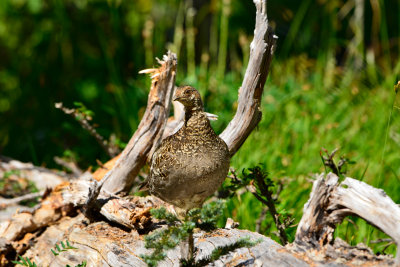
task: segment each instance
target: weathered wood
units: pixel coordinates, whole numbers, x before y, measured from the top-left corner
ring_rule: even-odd
[[[250,57],[242,85],[239,90],[238,108],[234,117],[220,136],[227,144],[232,157],[236,153],[252,131],[257,125],[261,119],[262,113],[260,109],[261,99],[264,87],[269,71],[270,64],[272,60],[277,38],[273,33],[272,28],[268,26],[266,0],[252,0],[256,6],[256,23],[254,33],[254,38],[250,46]]]
[[[54,189],[52,193],[43,199],[38,207],[32,210],[29,209],[23,210],[13,215],[11,218],[0,223],[0,236],[9,242],[18,240],[26,234],[34,232],[43,227],[47,227],[49,225],[54,223],[64,216],[68,215],[73,210],[73,206],[69,203],[65,204],[62,199],[61,191],[58,190],[64,185],[60,185]]]
[[[126,192],[130,190],[138,173],[146,161],[148,154],[155,149],[161,139],[166,122],[169,115],[170,104],[175,83],[177,61],[175,53],[168,52],[163,58],[163,61],[158,62],[162,65],[157,69],[150,69],[143,73],[152,73],[152,83],[150,91],[146,110],[137,130],[122,153],[120,157],[112,169],[105,176],[102,181],[104,190],[113,193]]]
[[[324,174],[319,175],[314,183],[310,198],[304,207],[304,213],[297,229],[294,250],[312,251],[314,249],[325,249],[324,253],[328,258],[329,254],[337,257],[341,255],[335,251],[335,241],[333,235],[337,224],[342,222],[345,217],[349,215],[355,215],[364,219],[393,238],[398,246],[397,253],[397,265],[400,265],[400,253],[399,249],[400,241],[400,207],[396,204],[387,196],[383,190],[375,188],[363,182],[347,177],[343,182],[339,183],[336,174],[330,173],[325,178]],[[351,253],[355,258],[359,256],[357,252],[352,251]],[[345,248],[341,240],[340,247]],[[346,251],[341,253],[345,255]]]
[[[90,205],[95,205],[88,210],[88,201],[92,201],[100,184],[89,175],[78,180],[71,182],[62,189],[62,200],[65,205],[69,204],[73,204],[74,206],[83,207],[89,217],[96,217],[96,213],[98,212],[110,221],[126,227],[130,229],[142,229],[150,223],[151,221],[150,209],[162,206],[170,206],[158,198],[151,196],[145,198],[137,197],[122,198],[120,196],[109,193],[104,190],[100,193]]]
[[[71,203],[78,205],[84,205],[87,198],[74,194],[75,187],[81,188],[77,191],[90,194],[90,187],[96,187],[96,181],[87,176],[87,184],[82,183],[85,179],[81,179],[61,185],[45,198],[40,207],[31,212],[22,212],[14,215],[12,219],[0,224],[0,259],[7,260],[14,253],[22,254],[27,250],[25,256],[44,266],[61,266],[77,264],[87,259],[89,266],[146,266],[139,255],[150,253],[144,246],[143,237],[137,231],[145,232],[160,226],[159,222],[153,222],[149,212],[150,208],[166,204],[154,197],[131,197],[123,198],[102,192],[98,200],[105,203],[99,212],[116,225],[112,226],[106,222],[89,223],[81,214],[70,219],[67,215],[73,211]],[[364,246],[351,247],[339,239],[333,240],[329,235],[334,232],[328,229],[324,232],[323,222],[331,226],[350,210],[358,210],[351,206],[362,207],[382,202],[379,198],[386,198],[382,207],[378,207],[378,217],[368,219],[372,222],[381,216],[391,216],[385,226],[379,226],[383,229],[392,225],[394,234],[396,231],[398,208],[382,191],[348,178],[343,183],[346,187],[332,188],[337,182],[337,176],[330,174],[325,181],[322,175],[315,183],[311,198],[305,208],[305,215],[299,225],[296,242],[284,248],[268,238],[258,234],[236,229],[220,229],[212,233],[195,233],[196,261],[207,258],[216,247],[221,247],[235,243],[242,237],[249,236],[252,240],[262,238],[262,243],[250,248],[238,248],[206,266],[305,266],[317,264],[323,266],[333,263],[337,266],[344,266],[344,264],[361,265],[368,263],[372,265],[393,266],[394,260],[386,255],[375,256],[371,250]],[[79,250],[68,251],[54,258],[50,250],[56,244],[67,239]],[[179,246],[167,252],[168,258],[159,266],[177,266],[181,254]],[[364,205],[348,199],[358,195]],[[325,207],[325,213],[316,208],[307,210],[314,205]],[[233,227],[231,221],[226,227]],[[359,196],[364,191],[369,194]],[[42,234],[38,229],[45,229]],[[389,233],[396,240],[396,235]],[[321,190],[321,188],[330,188],[329,190]],[[367,208],[371,212],[377,211]],[[319,223],[312,223],[315,219]],[[321,223],[320,218],[325,218]]]
[[[24,256],[34,260],[40,266],[74,266],[86,260],[88,266],[147,266],[139,255],[152,253],[144,245],[143,237],[135,231],[130,232],[103,222],[93,223],[87,226],[81,223],[81,218],[73,219],[60,221],[59,227],[51,226],[38,238],[35,244]],[[194,234],[196,251],[195,256],[197,261],[208,258],[215,248],[231,245],[246,237],[253,241],[260,240],[259,244],[249,248],[239,248],[231,251],[214,262],[210,262],[205,266],[308,266],[307,262],[297,259],[276,242],[262,235],[244,230],[232,229],[219,229],[211,233],[198,232]],[[167,251],[167,258],[158,265],[160,266],[179,266],[180,250],[179,246],[174,249]],[[78,250],[69,250],[54,258],[50,250],[57,243],[67,239]]]
[[[140,255],[152,253],[144,247],[143,235],[134,230],[130,231],[101,221],[89,224],[85,221],[83,216],[80,215],[74,218],[65,218],[54,225],[47,228],[40,236],[36,238],[34,246],[27,251],[24,256],[33,260],[40,266],[74,266],[86,260],[88,266],[146,266]],[[363,251],[363,257],[368,260],[348,261],[344,258],[338,258],[328,261],[324,259],[313,259],[304,254],[298,253],[294,254],[289,250],[269,238],[259,234],[245,230],[233,229],[219,229],[210,233],[198,232],[194,234],[195,254],[195,261],[205,260],[204,266],[340,266],[347,266],[348,262],[355,266],[363,266],[366,262],[373,266],[389,266],[394,262],[384,256],[374,257],[370,250],[359,246],[358,250]],[[259,240],[261,242],[249,248],[245,247],[234,248],[214,261],[206,261],[215,249],[232,245],[244,238],[248,238],[253,241]],[[179,246],[168,251],[166,259],[160,262],[159,266],[179,266],[181,252]],[[66,239],[78,250],[69,250],[56,257],[49,250]],[[347,244],[343,244],[335,248],[339,250],[345,248]],[[153,224],[153,229],[165,225]],[[312,253],[318,254],[317,250]]]
[[[20,177],[24,178],[30,181],[35,184],[36,188],[40,191],[46,190],[48,188],[53,188],[65,181],[69,180],[72,176],[58,170],[57,171],[48,169],[41,167],[35,166],[31,163],[26,163],[16,160],[2,156],[0,156],[0,177],[4,177],[5,173],[9,172],[13,172]]]
[[[104,216],[110,221],[115,222],[128,228],[132,229],[141,230],[145,229],[151,222],[151,217],[150,210],[153,208],[158,208],[166,204],[161,200],[153,196],[149,196],[145,198],[141,197],[133,197],[128,199],[124,198],[118,198],[112,197],[105,200],[106,202],[101,208],[100,213]]]
[[[168,119],[168,121],[163,134],[163,139],[173,134],[179,130],[182,127],[184,119],[184,107],[181,103],[177,101],[172,101],[173,107],[173,111],[174,115]],[[152,155],[149,155],[149,160],[150,160]]]
[[[44,191],[40,192],[38,192],[28,193],[28,194],[13,198],[9,199],[0,197],[0,209],[2,209],[6,207],[11,205],[15,205],[21,202],[34,199],[43,195]]]

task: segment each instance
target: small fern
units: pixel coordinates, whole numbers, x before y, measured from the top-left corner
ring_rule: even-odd
[[[62,241],[60,242],[61,246],[61,249],[60,247],[57,243],[55,246],[55,250],[51,249],[51,253],[52,252],[54,256],[58,256],[61,252],[64,252],[71,249],[78,249],[70,245],[70,244],[68,240],[66,240],[66,246]],[[55,251],[56,249],[57,251],[57,252]]]
[[[33,267],[37,267],[36,263],[35,262],[31,262],[29,258],[27,257],[18,256],[20,260],[18,261],[12,261],[12,263],[17,265],[18,264],[24,266]]]
[[[155,231],[145,237],[145,247],[148,249],[154,249],[151,255],[140,255],[141,258],[151,267],[155,266],[166,257],[166,251],[175,248],[181,241],[186,239],[192,233],[194,228],[198,227],[202,230],[209,232],[217,228],[217,223],[222,214],[225,204],[223,201],[219,200],[215,202],[203,205],[201,209],[197,208],[191,210],[186,214],[185,218],[182,222],[173,214],[169,212],[163,207],[159,209],[152,209],[151,212],[152,216],[157,219],[166,221],[169,226],[168,228]]]
[[[58,256],[61,252],[64,252],[68,250],[75,249],[79,249],[75,247],[74,247],[70,244],[68,240],[66,240],[65,243],[62,241],[60,242],[61,248],[57,243],[55,246],[55,250],[51,249],[51,253],[52,252],[54,256]],[[37,267],[36,263],[31,261],[30,260],[28,257],[23,257],[18,255],[18,256],[20,260],[16,261],[12,261],[12,263],[17,265],[18,264],[24,266],[33,267]],[[83,262],[75,266],[76,267],[85,267],[87,266],[87,262],[85,261],[81,261]],[[73,266],[67,265],[64,267],[71,267]]]

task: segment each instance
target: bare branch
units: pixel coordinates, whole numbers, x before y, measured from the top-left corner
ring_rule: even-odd
[[[260,103],[264,87],[269,71],[270,64],[272,59],[277,37],[273,33],[272,28],[269,28],[266,11],[266,0],[254,0],[256,7],[256,21],[254,38],[250,46],[250,56],[249,61],[242,85],[239,90],[239,95],[237,112],[232,120],[220,136],[227,144],[229,148],[231,156],[235,154],[253,130],[257,125],[261,119],[262,113],[260,109]]]
[[[73,116],[79,123],[82,127],[84,129],[88,131],[90,135],[92,135],[103,149],[110,157],[114,157],[115,156],[120,152],[118,147],[110,145],[108,141],[103,138],[89,122],[92,118],[92,117],[85,114],[81,112],[77,109],[64,107],[62,102],[58,102],[60,103],[55,103],[56,108],[61,110],[66,114]]]
[[[168,118],[171,100],[175,82],[177,62],[175,53],[168,52],[160,62],[161,66],[157,69],[147,70],[152,76],[152,83],[146,110],[137,130],[122,153],[120,157],[114,166],[105,176],[102,181],[104,190],[114,193],[124,192],[129,191],[133,184],[135,179],[141,168],[144,165],[149,154],[151,155],[160,141]]]
[[[17,204],[23,201],[31,200],[37,197],[39,197],[43,195],[44,191],[40,192],[37,192],[31,193],[21,196],[9,199],[5,198],[0,198],[0,208],[3,208],[8,206]]]
[[[75,177],[78,177],[83,174],[83,171],[79,168],[75,162],[71,161],[67,161],[62,158],[55,156],[53,159],[57,164],[62,166],[70,170],[72,170],[71,171]]]

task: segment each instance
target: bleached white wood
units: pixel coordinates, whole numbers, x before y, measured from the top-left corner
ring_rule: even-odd
[[[400,207],[381,189],[375,188],[361,181],[347,177],[344,181],[339,183],[339,177],[332,173],[319,175],[315,181],[308,201],[304,207],[304,212],[301,220],[298,226],[296,234],[295,244],[306,249],[320,248],[326,245],[330,245],[334,243],[334,239],[333,235],[337,225],[342,222],[345,217],[351,215],[356,215],[384,232],[393,238],[397,245],[396,265],[400,267],[400,252],[399,248],[400,242]]]

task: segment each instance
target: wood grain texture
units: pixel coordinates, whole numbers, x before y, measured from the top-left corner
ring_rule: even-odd
[[[35,261],[40,266],[74,266],[86,260],[88,266],[127,266],[143,267],[147,266],[139,255],[148,254],[152,252],[144,247],[143,237],[135,231],[130,232],[108,224],[104,222],[93,223],[86,226],[82,222],[82,218],[76,218],[62,221],[57,227],[51,226],[38,238],[36,244],[24,255]],[[205,266],[309,266],[306,262],[293,256],[280,245],[269,238],[246,230],[230,229],[219,229],[211,233],[200,232],[195,234],[196,260],[203,259],[209,257],[215,248],[224,247],[233,244],[242,238],[261,241],[256,245],[250,248],[244,247],[230,251],[214,262],[210,262]],[[174,249],[167,251],[167,256],[165,260],[159,263],[159,266],[168,267],[179,266],[180,250],[179,246]],[[49,248],[66,239],[79,250],[69,250],[54,258]]]
[[[305,205],[303,216],[298,226],[295,241],[293,245],[296,251],[303,250],[311,251],[314,249],[323,250],[327,257],[342,257],[347,254],[347,261],[356,258],[365,258],[364,252],[365,248],[357,250],[357,247],[350,247],[342,240],[338,246],[333,235],[336,228],[337,224],[341,223],[346,216],[353,215],[360,217],[387,234],[393,238],[397,245],[397,251],[396,266],[400,266],[399,246],[400,242],[400,207],[381,189],[375,188],[363,182],[347,177],[343,182],[339,183],[339,177],[332,173],[328,173],[325,178],[324,174],[319,175],[313,184],[313,188],[308,201]],[[379,256],[374,257],[370,256],[370,260],[380,260]],[[339,247],[342,251],[340,253],[336,251]]]
[[[250,46],[250,57],[242,85],[239,90],[238,107],[234,117],[220,136],[227,143],[231,156],[236,153],[252,131],[257,125],[261,119],[262,113],[260,109],[260,103],[265,83],[267,78],[275,47],[277,38],[273,33],[272,29],[268,24],[266,5],[266,0],[253,0],[256,7],[256,23],[254,33],[254,38]]]

